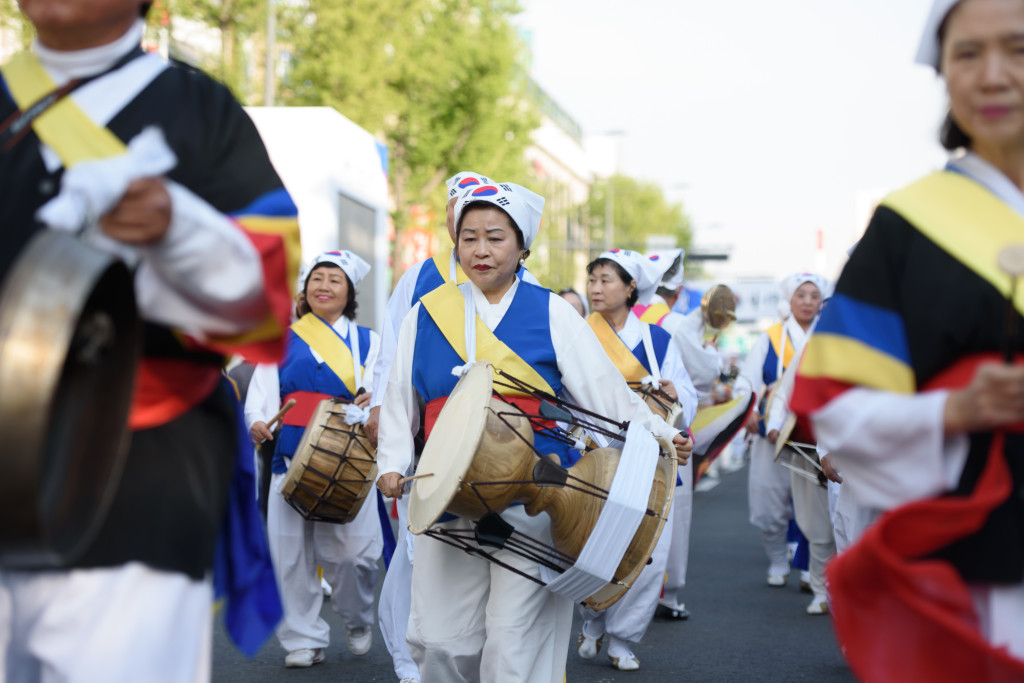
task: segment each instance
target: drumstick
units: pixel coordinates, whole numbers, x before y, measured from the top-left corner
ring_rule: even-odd
[[[418,474],[406,477],[400,479],[398,485],[403,486],[408,482],[419,479],[427,477],[434,476],[434,473],[424,473],[422,474]]]
[[[275,424],[277,422],[292,408],[296,405],[296,399],[289,399],[283,407],[273,417],[267,424],[267,429],[272,432]]]

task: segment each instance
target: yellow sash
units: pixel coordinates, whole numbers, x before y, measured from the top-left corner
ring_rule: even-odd
[[[353,397],[357,391],[354,373],[353,357],[349,348],[334,330],[312,313],[308,313],[291,325],[291,329],[323,358],[328,367],[341,379]],[[358,334],[358,330],[353,328],[351,334]]]
[[[465,340],[465,301],[457,286],[449,281],[422,297],[420,301],[452,347],[464,362],[468,359]],[[553,390],[543,377],[531,366],[498,338],[493,333],[477,315],[476,322],[476,359],[487,360],[498,370],[502,370],[519,380],[550,394],[554,394]],[[522,392],[502,388],[498,393],[505,395],[521,395]]]
[[[112,157],[125,153],[126,147],[122,141],[106,128],[98,125],[68,96],[62,99],[33,121],[32,126],[41,141],[53,149],[61,159],[67,169],[83,161]],[[19,108],[23,111],[57,87],[40,63],[35,54],[27,51],[17,54],[0,69],[9,90]]]
[[[449,282],[450,268],[451,250],[440,250],[434,254],[432,259],[443,281]],[[456,270],[457,284],[463,284],[469,280],[458,261],[456,261]]]
[[[782,342],[782,335],[785,333],[783,323],[776,323],[766,331],[769,337],[770,342],[778,358]],[[783,369],[787,368],[792,360],[795,352],[793,344],[788,338],[783,357]],[[777,377],[776,381],[781,378]]]
[[[922,233],[955,258],[960,261],[1003,293],[1010,292],[1010,278],[998,268],[997,259],[1000,250],[1009,244],[1024,244],[1024,218],[984,187],[971,179],[955,172],[939,171],[887,196],[881,204],[896,211]],[[1024,282],[1019,282],[1015,299],[1016,309],[1024,315]]]
[[[618,336],[609,324],[600,313],[594,312],[586,320],[595,333],[606,353],[628,382],[639,382],[645,377],[651,374],[636,357],[633,353]]]
[[[666,303],[659,302],[651,305],[646,309],[640,317],[640,321],[654,325],[659,325],[662,318],[672,311]]]

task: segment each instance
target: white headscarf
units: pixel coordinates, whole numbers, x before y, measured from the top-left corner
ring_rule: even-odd
[[[331,263],[341,268],[346,274],[351,282],[353,287],[357,287],[359,283],[371,268],[370,264],[354,253],[346,250],[321,253],[312,261],[301,274],[297,289],[300,292],[304,290],[305,284],[309,275],[316,266],[325,263]]]
[[[684,268],[682,260],[685,254],[683,249],[676,248],[647,254],[648,260],[652,262],[659,274],[660,281],[656,286],[674,291],[682,285],[684,280]],[[679,259],[678,269],[671,275],[666,277],[666,273],[671,269],[677,258]]]
[[[446,201],[450,201],[472,187],[491,184],[494,182],[483,175],[470,171],[463,171],[455,174],[446,181],[447,190],[448,192]]]
[[[797,289],[802,285],[809,282],[815,285],[823,298],[831,291],[829,281],[825,278],[819,275],[811,273],[795,273],[784,279],[780,284],[780,289],[783,297],[779,303],[779,311],[782,318],[786,318],[791,314],[790,306],[790,302]]]
[[[925,24],[916,56],[915,62],[932,67],[938,70],[941,62],[941,47],[939,37],[939,28],[952,9],[958,4],[961,0],[934,0],[928,17]]]
[[[623,268],[636,283],[638,296],[638,303],[645,305],[649,302],[656,290],[661,277],[661,272],[656,264],[640,253],[629,250],[614,249],[603,253],[597,258],[612,260]]]
[[[523,234],[525,250],[530,248],[539,231],[545,201],[543,197],[522,186],[512,183],[497,183],[472,187],[461,194],[455,208],[455,225],[459,227],[465,207],[474,202],[484,202],[492,204],[509,215],[515,225]]]

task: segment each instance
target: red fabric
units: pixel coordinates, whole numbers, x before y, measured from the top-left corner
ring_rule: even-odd
[[[826,378],[806,378],[798,372],[792,395],[790,399],[790,408],[797,417],[797,426],[801,433],[805,435],[808,443],[816,443],[810,419],[810,415],[853,386],[848,383]]]
[[[296,405],[289,410],[281,419],[281,424],[291,426],[306,427],[321,401],[333,398],[332,395],[314,392],[298,391],[285,396],[282,405],[292,399],[296,400]]]
[[[291,315],[294,304],[291,291],[292,284],[288,276],[286,244],[280,235],[247,231],[243,225],[236,222],[237,227],[245,233],[260,255],[262,263],[264,284],[264,296],[268,318],[274,323],[267,330],[255,335],[243,335],[238,339],[220,339],[212,338],[202,343],[203,347],[228,355],[240,355],[252,363],[278,363],[285,353],[286,332],[291,323]]]
[[[429,439],[433,427],[448,397],[441,397],[426,403],[424,430],[425,436]],[[539,416],[540,399],[531,397],[513,396],[506,396],[499,399],[512,404],[519,408],[528,416]],[[555,428],[555,421],[531,419],[531,424],[534,431],[540,431]]]
[[[1024,681],[1024,661],[1015,658],[1004,649],[992,646],[982,635],[968,588],[954,567],[941,559],[919,559],[979,530],[991,511],[1009,496],[1013,487],[1003,448],[1005,431],[1024,432],[1024,423],[1013,425],[994,435],[988,460],[974,491],[967,497],[940,497],[910,503],[885,514],[855,545],[831,562],[827,570],[835,629],[855,676],[868,683],[928,681],[937,682],[1007,683]],[[1000,356],[994,354],[966,358],[931,381],[925,389],[956,388],[968,385],[980,362],[1000,362]]]
[[[143,358],[137,366],[133,394],[128,423],[129,429],[136,431],[159,426],[179,417],[198,405],[213,393],[220,380],[221,374],[219,368],[209,365],[203,365],[184,360]]]

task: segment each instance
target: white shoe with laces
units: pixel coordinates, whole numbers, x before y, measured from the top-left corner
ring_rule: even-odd
[[[789,570],[788,565],[771,565],[768,570],[766,579],[768,586],[777,587],[785,586],[788,580]]]
[[[372,630],[368,627],[359,627],[361,628],[346,629],[346,634],[347,646],[351,653],[358,656],[365,655],[370,649],[372,645]]]
[[[324,648],[319,648],[313,649],[305,648],[289,652],[285,658],[285,666],[288,668],[308,668],[315,664],[322,662],[325,658]]]

